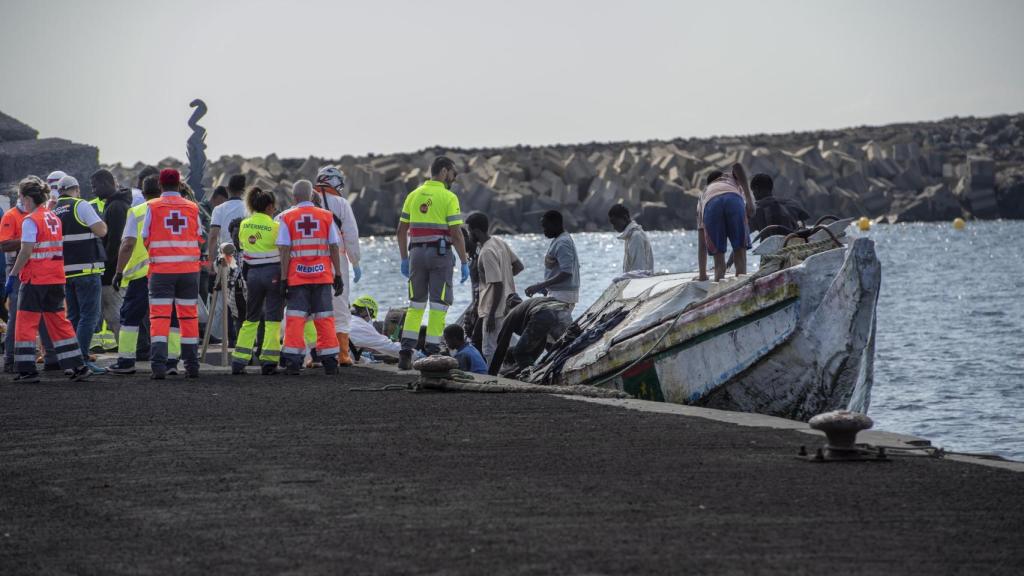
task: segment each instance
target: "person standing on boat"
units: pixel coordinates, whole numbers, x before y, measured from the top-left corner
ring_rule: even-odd
[[[609,209],[608,214],[609,221],[613,227],[619,234],[618,238],[624,241],[623,273],[636,272],[644,272],[653,273],[654,269],[653,250],[645,232],[641,226],[631,219],[628,209],[623,204],[615,204]]]
[[[753,216],[754,202],[749,189],[745,173],[741,164],[735,163],[729,176],[716,169],[707,176],[707,185],[700,197],[697,208],[699,280],[707,280],[707,254],[714,258],[715,280],[719,281],[724,278],[726,270],[725,250],[727,242],[732,246],[737,277],[746,273],[746,252],[750,247],[748,220]]]
[[[773,192],[774,184],[771,176],[760,172],[750,180],[750,187],[756,202],[755,210],[751,223],[752,230],[759,231],[773,225],[783,227],[791,231],[798,229],[802,223],[810,218],[808,212],[794,200],[774,197]]]
[[[544,261],[545,267],[545,280],[527,287],[525,292],[528,297],[540,293],[569,305],[570,313],[578,301],[580,282],[579,261],[575,245],[571,236],[565,231],[562,214],[556,210],[550,210],[544,214],[541,220],[542,229],[546,237],[551,239]]]

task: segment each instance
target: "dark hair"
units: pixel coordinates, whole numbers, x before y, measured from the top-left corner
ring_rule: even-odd
[[[444,168],[454,170],[455,166],[452,160],[445,156],[438,156],[432,161],[430,169],[431,176],[438,176]]]
[[[276,204],[276,198],[272,192],[266,192],[257,186],[253,186],[248,190],[246,198],[246,204],[249,210],[252,214],[261,213],[265,211],[269,206]]]
[[[156,176],[159,174],[159,170],[156,167],[147,165],[139,173],[137,179],[137,188],[142,189],[145,179],[151,176]]]
[[[23,196],[30,198],[37,206],[45,204],[49,198],[50,192],[45,183],[37,177],[31,176],[23,179],[19,183],[19,193]]]
[[[220,196],[226,199],[230,196],[229,195],[226,187],[222,185],[223,186],[217,186],[211,194],[211,198],[215,197]]]
[[[144,198],[148,200],[159,197],[161,193],[161,188],[158,181],[158,177],[155,175],[150,175],[143,180],[141,184],[141,188]]]
[[[109,170],[101,168],[95,171],[91,176],[91,180],[100,187],[110,190],[116,189],[116,183],[114,175]]]
[[[245,175],[237,174],[230,177],[227,188],[230,192],[234,194],[241,194],[245,189],[246,184],[246,180]]]
[[[455,324],[449,324],[443,331],[443,335],[446,341],[450,339],[462,342],[465,342],[465,332],[461,325]]]
[[[755,198],[763,198],[772,195],[774,186],[773,179],[768,174],[758,173],[750,180],[750,186]]]
[[[556,223],[561,226],[563,225],[563,216],[560,211],[556,210],[548,210],[542,217],[542,221],[548,221],[554,223]]]
[[[621,204],[614,204],[609,208],[608,213],[608,218],[615,218],[629,220],[631,215],[625,205]]]
[[[719,170],[714,170],[708,174],[706,181],[708,185],[715,181],[724,176],[723,172]]]
[[[478,230],[487,233],[489,230],[489,220],[485,213],[479,212],[472,212],[465,219],[466,226],[471,230]]]

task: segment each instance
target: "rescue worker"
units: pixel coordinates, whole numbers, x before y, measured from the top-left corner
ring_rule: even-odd
[[[332,307],[332,285],[334,297],[343,294],[340,253],[340,235],[329,211],[317,207],[312,203],[313,185],[307,180],[300,180],[293,185],[293,198],[298,203],[295,207],[281,214],[276,243],[280,254],[281,282],[281,293],[287,302],[283,355],[286,362],[286,374],[298,376],[306,350],[304,331],[306,320],[312,318],[317,334],[316,347],[326,375],[337,374],[339,348]]]
[[[118,361],[107,369],[114,374],[130,375],[136,372],[135,364],[139,355],[139,341],[149,341],[145,328],[149,312],[149,254],[144,242],[139,241],[149,206],[148,202],[160,198],[161,190],[156,176],[148,176],[141,185],[144,202],[129,209],[118,254],[115,274],[112,283],[116,290],[125,289],[120,311],[120,329],[118,335]],[[172,330],[168,340],[168,364],[174,366],[180,353],[180,331]]]
[[[281,270],[279,253],[276,243],[279,225],[273,218],[276,208],[274,194],[253,186],[246,196],[246,204],[251,215],[240,223],[238,237],[242,250],[242,272],[246,288],[246,317],[239,331],[235,348],[232,355],[232,374],[243,374],[252,357],[261,319],[264,323],[263,341],[260,350],[261,374],[266,375],[276,374],[280,356],[280,327],[284,304],[280,289]]]
[[[73,381],[85,380],[91,373],[85,364],[78,340],[71,324],[66,318],[63,307],[65,278],[63,258],[61,220],[45,207],[49,201],[48,190],[37,177],[23,179],[19,185],[20,202],[29,215],[22,222],[21,248],[4,289],[10,291],[17,277],[21,282],[15,340],[15,359],[19,382],[31,383],[40,381],[36,366],[36,341],[40,320],[45,324],[54,346],[60,366],[69,372]]]
[[[59,196],[58,186],[61,179],[68,174],[60,170],[55,170],[48,175],[46,181],[47,185],[49,188],[49,199],[47,207],[52,209],[56,202]]]
[[[10,274],[21,246],[22,225],[29,213],[21,204],[20,199],[16,205],[7,211],[0,220],[0,246],[6,253],[6,266],[5,273],[13,279],[12,283],[8,284],[4,292],[7,297],[8,317],[7,329],[5,335],[4,358],[4,373],[15,373],[14,348],[20,281],[16,275]],[[40,338],[45,350],[44,370],[61,370],[44,325],[40,325]],[[29,176],[36,180],[40,186],[46,188],[45,183],[37,177]]]
[[[331,212],[335,223],[340,232],[342,241],[339,245],[342,262],[341,273],[344,289],[342,294],[334,297],[333,302],[334,321],[340,349],[338,360],[340,366],[352,366],[349,347],[349,337],[351,320],[350,305],[350,289],[349,262],[352,266],[352,279],[357,284],[361,278],[359,236],[358,227],[352,209],[343,195],[345,183],[344,174],[335,166],[324,166],[318,172],[315,188],[321,199],[320,206]]]
[[[368,295],[363,295],[355,300],[352,305],[351,336],[350,340],[353,350],[358,354],[367,352],[375,356],[386,356],[398,359],[402,346],[378,331],[374,325],[379,309],[378,304],[375,299]]]
[[[164,380],[168,370],[168,339],[171,328],[172,308],[177,314],[181,335],[181,354],[188,378],[197,378],[199,374],[198,343],[199,339],[198,314],[198,301],[201,231],[198,205],[181,197],[181,175],[176,169],[165,169],[160,172],[159,180],[162,191],[160,198],[149,202],[141,234],[149,254],[149,302],[152,379]]]
[[[71,176],[64,176],[58,184],[58,199],[52,211],[61,221],[63,240],[63,264],[66,281],[67,316],[75,329],[83,357],[93,374],[104,374],[106,370],[88,361],[92,338],[100,321],[102,296],[101,277],[104,272],[106,254],[101,240],[107,233],[107,227],[90,203],[80,198],[80,188],[78,180]]]
[[[452,286],[454,259],[450,248],[455,247],[461,262],[461,283],[469,278],[470,273],[463,235],[460,229],[463,222],[458,197],[449,189],[458,175],[453,162],[447,157],[439,156],[431,163],[431,179],[410,193],[405,199],[397,231],[402,273],[409,281],[410,306],[407,312],[402,334],[402,347],[398,368],[404,370],[412,369],[412,358],[428,299],[430,303],[426,333],[425,348],[429,355],[439,352],[442,334],[446,324],[446,312],[453,301]]]

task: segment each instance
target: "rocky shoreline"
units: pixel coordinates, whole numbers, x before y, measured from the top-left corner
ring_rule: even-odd
[[[290,184],[301,178],[312,179],[320,165],[337,164],[347,175],[350,200],[364,235],[393,234],[404,195],[426,178],[430,159],[443,152],[455,160],[461,174],[454,188],[462,201],[463,211],[485,210],[500,229],[509,232],[538,232],[540,214],[549,209],[562,209],[572,230],[607,229],[606,211],[614,203],[623,202],[647,229],[694,228],[697,196],[707,173],[741,161],[751,174],[766,172],[776,180],[776,195],[799,200],[815,218],[827,214],[868,217],[885,222],[946,221],[958,217],[983,219],[1024,218],[1024,113],[983,118],[967,117],[927,122],[809,132],[651,141],[475,149],[433,148],[410,153],[340,157],[334,159],[224,156],[209,164],[205,181],[209,191],[235,173],[245,174],[250,184],[273,190],[284,202],[290,202]],[[122,183],[132,183],[142,164],[108,166]],[[182,161],[169,157],[158,165],[188,169]],[[11,180],[4,171],[0,180]]]

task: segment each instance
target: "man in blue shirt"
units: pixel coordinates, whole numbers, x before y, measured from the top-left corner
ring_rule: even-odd
[[[442,333],[448,350],[458,362],[460,370],[480,374],[487,374],[488,367],[479,351],[470,343],[466,342],[464,330],[460,325],[453,324],[447,326]]]

